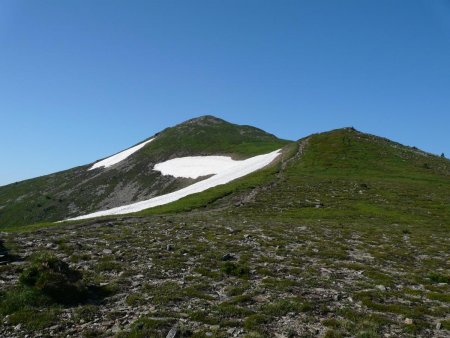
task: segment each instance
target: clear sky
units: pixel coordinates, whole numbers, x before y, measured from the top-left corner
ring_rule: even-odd
[[[234,123],[254,125],[286,139],[298,139],[311,133],[349,126],[438,154],[444,152],[450,156],[450,0],[344,0],[340,1],[190,0],[133,1],[93,0],[38,1],[0,0],[0,185],[85,164],[128,147],[167,127],[199,115],[212,114]]]

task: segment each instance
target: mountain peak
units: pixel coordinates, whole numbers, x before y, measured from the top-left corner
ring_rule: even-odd
[[[6,221],[10,226],[29,224],[45,221],[55,221],[103,210],[119,207],[177,191],[192,183],[188,178],[169,176],[153,170],[155,164],[178,158],[194,156],[227,156],[235,160],[246,160],[255,156],[271,153],[287,145],[290,141],[282,140],[258,128],[234,124],[210,115],[204,115],[165,129],[152,137],[129,148],[95,163],[70,169],[65,171],[0,188],[0,230]],[[36,186],[42,187],[36,190]]]
[[[204,115],[194,118],[190,119],[182,123],[182,125],[200,125],[198,126],[212,125],[226,123],[228,123],[224,120],[211,115]]]

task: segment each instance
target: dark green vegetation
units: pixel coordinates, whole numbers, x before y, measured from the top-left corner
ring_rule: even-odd
[[[106,288],[91,285],[87,285],[84,280],[81,272],[72,268],[65,262],[48,253],[42,253],[32,257],[30,265],[21,272],[16,286],[0,293],[0,314],[7,317],[10,323],[23,325],[27,330],[36,330],[43,329],[56,323],[58,319],[57,316],[61,311],[63,306],[72,306],[90,301],[98,300],[110,294]]]
[[[20,284],[35,292],[45,295],[55,302],[69,305],[79,303],[87,298],[87,288],[82,282],[82,273],[69,267],[67,263],[47,254],[41,254],[33,259],[31,266],[23,271],[19,279]]]
[[[63,305],[40,303],[38,313],[43,319],[34,324],[43,335],[143,337],[166,337],[170,330],[177,330],[177,337],[272,337],[276,334],[286,337],[320,336],[325,337],[448,337],[450,333],[449,307],[450,279],[450,162],[445,159],[350,129],[342,129],[305,138],[286,147],[282,161],[237,181],[140,214],[87,221],[24,232],[2,233],[4,251],[21,259],[45,249],[77,270],[83,271],[85,283],[106,286],[115,293],[93,304]],[[8,264],[0,265],[2,297],[16,293],[20,277],[33,263]],[[23,317],[8,317],[2,304],[0,335],[19,336],[32,332],[29,325],[15,330],[18,323],[27,323]],[[28,296],[26,304],[34,304],[33,296]]]
[[[0,187],[0,230],[37,223],[60,220],[139,201],[177,190],[194,182],[192,179],[181,179],[162,175],[152,169],[155,164],[175,157],[201,155],[227,155],[236,158],[245,158],[265,153],[281,148],[290,141],[285,141],[254,127],[235,125],[211,116],[203,116],[166,129],[155,135],[155,140],[123,161],[109,168],[100,168],[90,171],[88,170],[92,164],[45,176]]]

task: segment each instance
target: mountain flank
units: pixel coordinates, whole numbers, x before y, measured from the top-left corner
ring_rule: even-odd
[[[162,175],[157,171],[153,170],[154,164],[178,157],[189,156],[223,155],[238,159],[243,159],[277,150],[290,142],[282,140],[257,128],[232,124],[212,116],[202,116],[166,129],[144,141],[153,140],[137,151],[118,163],[106,168],[101,167],[91,170],[95,164],[89,164],[53,174],[0,187],[0,228],[4,228],[42,222],[57,221],[93,212],[112,208],[141,201],[178,190],[199,180]]]

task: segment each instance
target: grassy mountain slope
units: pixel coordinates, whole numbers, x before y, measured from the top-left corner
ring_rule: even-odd
[[[324,221],[329,219],[334,222],[345,221],[386,223],[385,222],[426,224],[431,222],[444,225],[450,218],[450,196],[449,192],[450,174],[450,161],[385,139],[348,129],[341,129],[325,133],[313,135],[301,141],[303,152],[300,159],[291,162],[286,168],[277,184],[266,193],[258,194],[255,204],[251,206],[261,212],[308,221],[320,219]]]
[[[235,125],[211,116],[202,116],[165,130],[155,135],[156,139],[125,160],[111,167],[87,170],[91,165],[83,166],[57,173],[0,187],[0,228],[24,225],[46,221],[55,221],[143,200],[179,189],[196,181],[191,179],[177,179],[152,170],[154,164],[176,157],[198,155],[227,155],[236,158],[245,158],[278,149],[289,142],[278,138],[254,127]]]

